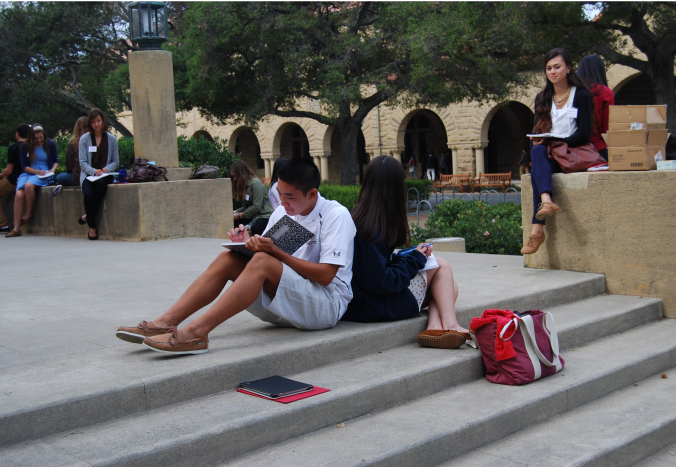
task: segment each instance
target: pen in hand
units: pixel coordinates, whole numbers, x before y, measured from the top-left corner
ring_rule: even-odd
[[[240,230],[239,227],[235,232],[235,234],[238,234],[243,231],[248,229],[252,224],[251,222],[250,224],[249,224],[245,226],[244,227],[244,228]]]

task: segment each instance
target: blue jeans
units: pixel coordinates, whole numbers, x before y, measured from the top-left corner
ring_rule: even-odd
[[[534,145],[531,151],[531,159],[532,163],[531,174],[531,179],[533,194],[533,213],[532,224],[545,224],[545,220],[537,220],[535,216],[537,212],[538,206],[541,202],[541,194],[546,193],[552,194],[552,174],[562,172],[561,168],[555,160],[548,159],[547,152],[547,147],[544,145]]]
[[[73,178],[72,173],[61,173],[56,176],[56,182],[58,185],[67,186],[76,186],[76,184],[73,180]]]

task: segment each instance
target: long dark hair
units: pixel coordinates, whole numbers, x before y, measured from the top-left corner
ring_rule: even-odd
[[[601,57],[597,55],[587,55],[578,64],[577,74],[586,83],[593,95],[597,95],[601,93],[602,89],[600,85],[607,86],[607,82],[605,65]]]
[[[276,159],[273,168],[270,184],[270,186],[274,185],[278,180],[278,173],[281,167],[283,167],[288,161],[288,160],[280,157]]]
[[[567,51],[562,48],[554,48],[547,53],[544,58],[545,80],[545,87],[537,96],[536,100],[538,103],[536,107],[537,124],[533,130],[534,133],[545,133],[550,132],[552,127],[551,114],[551,110],[554,93],[554,88],[553,83],[546,77],[546,66],[549,61],[559,56],[561,56],[567,66],[571,66],[571,70],[567,75],[568,85],[575,86],[578,90],[582,89],[590,91],[586,84],[575,72],[572,67],[572,61]],[[591,98],[592,112],[592,116],[594,113],[594,100]]]
[[[95,132],[92,127],[92,123],[94,119],[99,115],[102,119],[102,134],[104,135],[108,132],[109,126],[108,122],[105,115],[102,110],[96,108],[92,108],[89,112],[87,119],[87,130],[91,135],[93,144],[95,144],[95,138],[94,140]]]
[[[257,178],[244,162],[236,161],[231,164],[229,171],[236,177],[233,186],[233,191],[240,202],[245,199],[247,182],[252,178]]]
[[[404,183],[405,175],[403,167],[397,160],[390,156],[378,156],[368,164],[358,197],[357,204],[352,214],[353,220],[358,230],[362,235],[362,240],[379,242],[384,241],[387,246],[392,247],[404,244],[410,246],[410,233],[408,225],[406,209],[406,192]]]

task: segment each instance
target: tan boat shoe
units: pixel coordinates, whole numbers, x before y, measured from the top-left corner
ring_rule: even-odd
[[[127,342],[140,344],[143,343],[144,338],[149,337],[166,334],[172,331],[176,327],[161,328],[155,327],[151,322],[143,321],[135,327],[119,327],[116,333],[116,337]]]
[[[469,334],[451,330],[427,330],[418,334],[417,339],[417,343],[422,347],[428,347],[448,349],[456,349],[464,345],[469,338]]]
[[[178,328],[174,328],[170,333],[143,339],[143,345],[155,351],[167,354],[180,355],[207,353],[208,349],[208,336],[198,338],[189,340],[185,339],[182,332]]]
[[[4,236],[6,237],[4,238],[9,238],[22,236],[22,233],[19,231],[12,230]]]
[[[557,205],[552,202],[543,202],[538,206],[538,210],[535,216],[537,220],[544,220],[550,217],[561,210]]]
[[[544,243],[546,236],[543,231],[543,236],[539,237],[533,234],[530,235],[521,250],[521,254],[525,255],[526,254],[533,254],[538,251],[540,245]]]

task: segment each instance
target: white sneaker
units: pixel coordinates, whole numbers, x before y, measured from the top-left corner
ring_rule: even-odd
[[[62,185],[56,185],[53,190],[52,192],[52,196],[55,197],[59,195],[61,191],[62,187]]]

